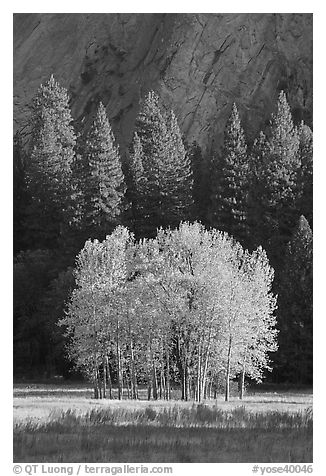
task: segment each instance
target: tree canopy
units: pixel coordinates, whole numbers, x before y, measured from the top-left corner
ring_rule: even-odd
[[[159,230],[156,238],[135,242],[126,228],[119,227],[102,242],[88,240],[78,256],[75,276],[77,287],[72,294],[67,315],[60,323],[67,326],[70,337],[70,356],[94,383],[96,396],[103,395],[107,382],[101,369],[107,366],[106,375],[114,368],[118,376],[119,399],[122,394],[123,382],[133,388],[133,394],[137,395],[136,384],[140,377],[148,383],[148,397],[158,398],[159,393],[169,399],[171,369],[175,367],[175,377],[180,381],[183,399],[188,400],[192,394],[200,402],[208,393],[208,386],[217,388],[222,378],[225,382],[226,399],[229,399],[229,380],[242,373],[260,382],[264,369],[269,369],[269,353],[277,350],[274,310],[277,302],[271,291],[273,273],[265,253],[260,247],[251,254],[226,234],[213,229],[208,231],[200,224],[181,223],[178,229]]]

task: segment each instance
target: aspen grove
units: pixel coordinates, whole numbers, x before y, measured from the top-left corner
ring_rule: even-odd
[[[129,398],[138,399],[138,386],[147,386],[148,399],[171,399],[171,385],[180,384],[182,400],[194,399],[198,401],[215,396],[223,384],[225,399],[229,399],[229,380],[239,377],[241,399],[245,376],[260,382],[265,369],[269,370],[269,353],[277,351],[275,318],[276,298],[271,291],[274,272],[262,247],[250,253],[226,233],[214,229],[206,230],[202,224],[182,222],[177,229],[159,229],[155,238],[136,241],[127,228],[119,226],[103,242],[88,240],[77,257],[75,272],[76,287],[72,293],[64,318],[58,324],[65,326],[69,342],[69,356],[93,384],[95,398],[112,398],[112,382],[116,383],[119,400],[126,394]]]

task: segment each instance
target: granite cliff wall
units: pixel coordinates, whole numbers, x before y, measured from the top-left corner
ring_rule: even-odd
[[[150,89],[156,90],[167,105],[175,109],[181,129],[189,141],[195,140],[206,150],[218,148],[222,141],[224,125],[234,100],[238,105],[247,135],[251,141],[268,119],[281,89],[286,90],[296,121],[302,118],[311,125],[312,118],[312,15],[308,14],[14,14],[14,129],[23,127],[29,114],[29,104],[39,85],[53,73],[56,79],[70,91],[73,116],[77,122],[88,121],[100,99],[105,104],[115,133],[123,148],[130,140],[140,98]]]

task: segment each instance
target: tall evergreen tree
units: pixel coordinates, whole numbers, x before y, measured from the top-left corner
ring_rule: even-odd
[[[305,217],[301,216],[297,227],[287,247],[279,290],[279,302],[278,319],[280,332],[279,337],[279,351],[276,357],[277,371],[278,378],[298,383],[312,383],[312,362],[313,348],[312,344],[313,330],[313,296],[312,292],[313,276],[313,238],[311,229]]]
[[[311,227],[313,223],[313,134],[310,128],[302,122],[301,123],[298,129],[299,143],[299,149],[298,151],[300,163],[300,167],[298,179],[298,186],[299,190],[297,206],[302,214],[306,217]]]
[[[270,131],[269,146],[268,156],[266,161],[263,182],[264,180],[264,192],[262,198],[262,202],[267,223],[267,228],[266,233],[269,237],[266,245],[270,252],[272,262],[277,261],[283,253],[284,247],[289,240],[299,216],[296,210],[297,182],[298,171],[300,166],[300,161],[298,157],[298,153],[299,141],[297,131],[293,123],[291,112],[286,97],[285,93],[281,90],[278,101],[276,113],[272,115]]]
[[[247,202],[248,180],[248,165],[247,146],[237,107],[233,104],[231,114],[226,124],[224,135],[224,145],[220,157],[213,161],[213,179],[211,199],[211,217],[212,225],[235,236],[238,240],[246,241],[247,235]]]
[[[60,86],[51,75],[50,80],[40,87],[33,101],[31,124],[32,135],[27,166],[27,186],[31,199],[27,213],[27,227],[29,231],[29,242],[35,247],[55,247],[64,244],[72,218],[71,185],[71,167],[74,157],[74,149],[76,140],[74,131],[71,123],[72,119],[69,104],[69,99],[66,89]]]
[[[275,178],[275,185],[279,185],[279,188],[274,192],[284,196],[291,192],[287,188],[283,186],[281,191],[280,189],[284,182],[287,184],[292,184],[295,180],[295,175],[297,163],[298,137],[296,129],[294,125],[290,108],[285,95],[284,91],[281,91],[278,99],[276,114],[272,114],[271,125],[271,131],[270,144],[272,157],[275,161],[269,165],[272,171],[278,166],[279,171]]]
[[[309,283],[312,263],[310,254],[309,245],[304,249],[303,244],[307,236],[307,242],[312,241],[311,231],[305,218],[301,217],[297,231],[293,233],[303,210],[312,217],[312,135],[310,129],[301,124],[299,128],[295,128],[285,94],[281,91],[276,112],[272,117],[268,140],[262,132],[252,148],[250,165],[251,175],[249,201],[250,231],[254,247],[261,244],[265,247],[276,270],[275,289],[279,295],[279,313],[280,349],[277,355],[278,379],[308,380],[311,345],[311,332],[309,312],[307,308],[310,297],[312,282]],[[307,332],[307,353],[303,348],[303,335]],[[305,261],[310,271],[306,270],[304,263]],[[302,372],[298,369],[302,365]],[[306,322],[303,313],[307,318]]]
[[[261,131],[259,135],[254,142],[249,155],[248,208],[249,247],[255,248],[267,242],[268,238],[268,234],[265,209],[262,199],[265,193],[265,172],[269,155],[270,147],[265,134]]]
[[[163,165],[162,189],[161,190],[163,209],[163,226],[177,226],[180,222],[191,218],[193,214],[193,175],[190,160],[183,143],[181,133],[174,112],[171,110],[167,117],[167,143],[165,146],[166,155]]]
[[[144,169],[143,165],[144,157],[143,147],[137,132],[135,132],[130,156],[129,171],[129,182],[128,186],[129,196],[132,206],[132,226],[137,237],[141,235],[141,223],[140,223],[144,216],[144,208],[145,210],[144,202],[146,198],[146,179],[144,175]]]
[[[158,96],[151,90],[142,103],[135,125],[137,134],[139,138],[143,153],[143,158],[142,163],[145,179],[146,177],[146,191],[143,197],[143,214],[137,217],[139,233],[143,236],[154,236],[156,228],[160,226],[160,210],[161,206],[160,193],[160,185],[159,181],[161,176],[163,149],[162,144],[167,134],[167,129],[161,103]]]
[[[85,229],[88,234],[87,238],[102,235],[104,236],[113,230],[115,226],[121,222],[125,205],[124,197],[125,191],[124,177],[123,175],[120,156],[118,148],[115,144],[115,140],[106,112],[104,105],[100,103],[94,120],[87,136],[83,153],[84,164],[83,169],[84,173],[82,183],[84,199],[84,223]]]
[[[185,150],[175,114],[171,111],[168,115],[164,110],[159,98],[154,92],[150,90],[142,105],[136,123],[136,132],[142,148],[142,163],[145,187],[142,199],[143,207],[143,214],[139,218],[139,228],[143,236],[154,236],[157,227],[176,226],[181,220],[190,218],[192,211],[192,186],[193,182],[190,161]]]

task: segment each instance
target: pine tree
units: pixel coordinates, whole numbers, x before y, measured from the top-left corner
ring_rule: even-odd
[[[163,205],[162,214],[163,221],[162,225],[175,227],[182,221],[192,218],[193,212],[193,177],[190,160],[183,143],[180,130],[174,112],[170,111],[167,120],[167,143],[165,147],[166,157],[163,166],[163,176],[161,193]]]
[[[280,260],[283,254],[285,245],[289,241],[299,215],[296,209],[297,185],[297,180],[300,163],[298,156],[299,141],[297,131],[293,123],[291,112],[284,92],[282,91],[279,96],[276,113],[272,115],[270,130],[269,147],[265,167],[263,182],[264,191],[261,199],[264,210],[266,225],[265,236],[267,236],[267,243],[264,244],[269,252],[270,257],[274,266]]]
[[[271,135],[270,139],[271,153],[275,163],[270,164],[271,169],[275,168],[276,164],[284,172],[283,177],[280,173],[277,177],[282,185],[282,178],[288,183],[292,183],[295,179],[295,167],[297,163],[296,157],[298,148],[298,138],[296,129],[294,126],[290,107],[287,101],[285,93],[282,90],[279,95],[277,106],[277,112],[272,115],[271,126]],[[283,186],[283,195],[286,195],[287,191]]]
[[[224,136],[224,145],[220,157],[213,161],[213,177],[211,201],[211,215],[212,225],[221,230],[226,231],[241,241],[245,241],[247,236],[247,201],[248,179],[248,166],[247,147],[237,107],[233,104],[231,114],[226,124]]]
[[[313,325],[313,237],[311,229],[305,217],[301,216],[297,227],[287,247],[279,290],[279,304],[278,319],[280,332],[279,337],[280,346],[276,361],[278,377],[290,381],[298,383],[312,383]]]
[[[27,213],[27,227],[29,231],[29,241],[36,247],[55,247],[64,244],[72,218],[71,185],[71,167],[74,157],[74,149],[76,140],[74,131],[71,124],[72,120],[69,105],[69,99],[66,89],[60,86],[51,75],[50,80],[40,87],[34,99],[32,109],[31,127],[32,135],[27,166],[27,185],[31,200]]]
[[[86,139],[83,154],[84,165],[83,168],[84,172],[82,181],[82,185],[84,198],[84,225],[89,237],[97,236],[98,237],[103,236],[112,231],[115,226],[121,222],[125,205],[124,201],[125,187],[124,180],[118,148],[115,144],[114,136],[108,119],[104,105],[100,102],[96,115]]]
[[[143,208],[143,213],[134,217],[137,223],[135,228],[141,236],[154,236],[156,228],[159,226],[160,218],[160,187],[159,180],[161,175],[159,166],[162,159],[162,140],[167,134],[165,122],[159,98],[153,91],[150,91],[143,102],[136,120],[135,131],[139,139],[142,150],[142,165],[146,186],[145,193],[142,198]]]
[[[144,158],[144,154],[141,142],[137,132],[135,132],[130,156],[129,173],[129,183],[128,187],[129,195],[132,205],[132,225],[137,237],[141,235],[141,228],[142,230],[141,222],[144,217],[144,209],[146,208],[144,202],[146,198],[146,180],[144,174],[144,169],[143,164]]]
[[[136,121],[136,130],[142,149],[142,164],[145,183],[145,193],[142,198],[143,204],[143,216],[138,218],[140,223],[139,227],[143,236],[154,236],[157,228],[176,225],[183,219],[190,218],[192,210],[192,176],[190,162],[185,150],[175,115],[172,110],[168,115],[164,110],[159,98],[154,92],[150,91],[144,101]]]
[[[299,322],[301,318],[300,306],[306,309],[299,296],[305,296],[305,292],[300,288],[303,277],[303,261],[295,271],[293,261],[298,264],[300,252],[308,264],[310,260],[303,251],[293,251],[301,246],[299,237],[291,238],[303,209],[312,212],[312,132],[302,124],[298,129],[294,126],[290,110],[285,94],[281,91],[276,112],[272,117],[268,140],[262,133],[252,149],[250,166],[251,172],[251,181],[249,199],[250,231],[253,238],[252,243],[255,246],[262,244],[266,249],[276,271],[274,286],[279,295],[279,307],[280,349],[277,355],[278,378],[283,379],[291,378],[291,372],[296,372],[299,379],[304,379],[303,374],[307,375],[307,367],[300,375],[296,363],[298,348],[302,345],[300,333],[306,325]],[[307,221],[301,217],[299,229],[309,228]],[[302,367],[306,365],[303,360],[309,360],[307,356],[302,356]],[[293,362],[289,367],[287,361]]]
[[[297,206],[302,214],[306,217],[311,227],[313,223],[313,135],[311,129],[307,126],[302,121],[298,129],[299,143],[299,148],[298,152],[300,163],[300,168],[298,176],[298,186],[299,190],[298,195],[298,201]]]
[[[299,142],[297,131],[293,124],[292,115],[286,97],[285,93],[281,91],[278,101],[276,114],[273,114],[270,127],[271,131],[269,142],[270,149],[267,163],[266,182],[266,187],[268,186],[270,206],[273,206],[292,202],[296,181],[299,164],[297,153],[298,152]]]
[[[266,165],[269,155],[270,147],[265,134],[261,131],[259,135],[255,140],[249,155],[248,208],[248,213],[249,243],[252,248],[255,248],[268,241],[268,233],[266,220],[265,209],[262,199],[265,193],[265,172],[267,165]]]

